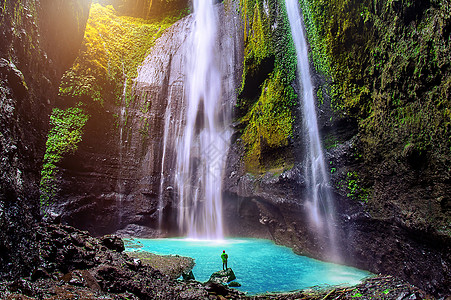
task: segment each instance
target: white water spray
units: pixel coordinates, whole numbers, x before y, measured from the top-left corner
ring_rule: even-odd
[[[191,238],[214,239],[221,239],[223,235],[222,212],[222,180],[230,133],[226,128],[228,121],[228,111],[222,107],[221,94],[221,76],[218,66],[217,32],[217,17],[211,0],[194,0],[194,26],[191,36],[192,45],[187,54],[188,60],[186,118],[184,131],[177,144],[177,159],[175,177],[179,203],[178,224],[181,231]]]
[[[285,0],[286,7],[294,44],[296,49],[297,57],[297,68],[299,84],[302,88],[302,107],[304,124],[306,139],[306,164],[305,175],[308,192],[308,206],[311,222],[316,231],[327,238],[330,249],[330,254],[333,260],[337,259],[335,240],[334,223],[334,205],[325,164],[324,157],[319,134],[313,89],[309,65],[307,45],[304,33],[304,28],[301,16],[298,0]]]

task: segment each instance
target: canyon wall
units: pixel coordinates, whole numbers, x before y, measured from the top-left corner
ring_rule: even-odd
[[[55,101],[62,72],[72,63],[78,53],[83,35],[91,1],[86,0],[72,1],[2,1],[0,11],[1,22],[0,37],[0,102],[0,155],[1,167],[0,192],[0,276],[12,277],[22,274],[27,275],[38,258],[38,252],[34,245],[33,223],[40,218],[39,207],[39,189],[40,173],[45,147],[46,136],[48,128],[48,118]]]
[[[168,133],[167,151],[165,152],[164,185],[160,185],[165,127],[165,123],[184,123],[185,104],[186,62],[189,49],[187,40],[192,30],[193,17],[191,15],[181,19],[162,32],[139,68],[135,79],[125,82],[119,97],[103,97],[102,104],[89,100],[81,99],[87,103],[85,112],[90,116],[84,128],[84,134],[76,152],[65,157],[59,165],[58,192],[52,199],[51,211],[61,216],[63,222],[99,235],[116,232],[126,235],[140,235],[150,237],[172,234],[177,234],[175,197],[173,185],[173,172],[175,160],[174,141],[181,132],[171,127]],[[234,8],[220,4],[215,6],[220,25],[218,40],[218,65],[221,70],[223,86],[222,101],[234,105],[236,98],[236,89],[239,85],[242,60],[242,41],[239,16]],[[158,219],[158,206],[161,189],[164,214],[163,228],[159,228]],[[65,103],[74,103],[73,98],[67,98]]]
[[[450,293],[450,186],[449,94],[450,66],[445,57],[449,57],[450,10],[447,1],[404,2],[368,1],[362,4],[349,1],[325,4],[321,1],[301,1],[309,39],[318,107],[319,124],[336,201],[336,229],[339,252],[343,262],[378,273],[386,273],[399,276],[433,293],[445,295]],[[245,75],[236,113],[241,117],[238,127],[242,133],[233,145],[226,177],[227,211],[229,229],[232,235],[248,235],[271,238],[279,243],[291,246],[298,253],[328,259],[329,254],[321,237],[312,235],[305,205],[306,201],[302,138],[302,119],[298,105],[291,105],[291,134],[281,141],[276,133],[285,129],[263,120],[272,118],[270,112],[259,108],[265,105],[264,91],[270,87],[262,81],[269,80],[283,60],[277,62],[277,30],[281,30],[281,22],[275,22],[271,12],[277,9],[277,1],[268,1],[269,5],[258,3],[258,9],[249,1],[243,1],[249,33],[271,41],[275,50],[267,51],[258,48],[251,39],[244,43],[250,57],[245,57]],[[245,135],[254,128],[260,128],[259,135]],[[246,157],[252,157],[256,165],[249,164]],[[292,166],[286,166],[287,158],[292,158]],[[278,130],[264,131],[269,125]],[[251,118],[258,107],[258,118]],[[299,94],[299,87],[292,87]]]
[[[82,110],[87,119],[76,148],[57,163],[56,190],[49,197],[47,212],[60,217],[62,222],[101,235],[114,232],[151,237],[177,234],[175,193],[173,183],[174,152],[169,140],[162,169],[163,148],[166,122],[183,122],[185,90],[186,40],[191,30],[192,16],[182,18],[169,28],[167,24],[151,26],[147,19],[116,19],[116,13],[151,19],[160,13],[163,1],[100,1],[115,8],[96,8],[98,19],[128,28],[111,34],[116,37],[131,35],[134,39],[113,41],[124,46],[115,49],[102,31],[91,24],[79,52],[91,1],[30,1],[5,1],[1,6],[2,23],[0,52],[1,120],[0,267],[1,275],[14,276],[29,271],[37,257],[32,226],[39,217],[39,180],[44,153],[51,154],[45,146],[50,114],[54,107],[67,112]],[[350,0],[326,5],[321,1],[301,2],[310,43],[320,127],[336,203],[336,238],[342,262],[372,271],[396,275],[436,295],[450,294],[450,193],[449,89],[450,85],[449,61],[450,7],[446,1],[365,1],[362,5]],[[224,84],[223,101],[235,104],[234,131],[224,181],[224,223],[228,235],[268,238],[291,247],[298,253],[331,260],[324,237],[312,234],[306,211],[302,116],[297,96],[301,90],[295,83],[296,69],[294,51],[282,2],[277,0],[259,1],[243,0],[238,3],[228,1],[217,5],[220,28],[219,45]],[[175,11],[186,8],[186,1],[170,1]],[[139,57],[127,57],[136,43],[140,46]],[[163,206],[163,226],[159,228],[159,201]],[[86,59],[96,58],[83,66],[95,67],[79,70]],[[77,62],[64,73],[78,54]],[[173,138],[179,133],[167,132]],[[341,7],[337,14],[334,5]]]

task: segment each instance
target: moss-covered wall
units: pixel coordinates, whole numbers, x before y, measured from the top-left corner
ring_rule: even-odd
[[[111,5],[105,7],[98,3],[94,3],[91,8],[81,50],[73,65],[63,75],[59,89],[60,98],[50,118],[51,129],[48,136],[43,168],[41,174],[41,204],[46,206],[52,203],[52,197],[58,193],[59,177],[58,166],[65,157],[74,154],[83,138],[85,124],[92,118],[104,117],[105,112],[109,118],[115,118],[118,126],[120,115],[115,112],[106,112],[105,104],[116,106],[118,112],[121,106],[125,109],[123,117],[127,120],[127,112],[131,102],[134,98],[131,92],[134,79],[137,75],[137,69],[149,52],[155,41],[162,33],[167,28],[184,15],[184,11],[163,15],[156,19],[144,19],[125,16],[119,16]],[[96,123],[100,120],[91,120]],[[98,130],[111,130],[111,128],[105,129]]]
[[[130,88],[132,79],[137,76],[137,69],[154,43],[155,39],[159,37],[163,31],[183,15],[163,17],[149,20],[118,15],[112,6],[105,7],[99,4],[93,4],[91,9],[82,50],[74,64],[63,76],[60,88],[60,95],[71,97],[76,100],[97,101],[101,103],[106,99],[114,99],[120,103],[122,97],[124,80]],[[130,94],[127,94],[126,102],[130,101]]]
[[[296,102],[296,96],[291,85],[295,78],[296,64],[296,58],[284,4],[278,0],[265,1],[247,0],[241,0],[240,5],[243,22],[245,53],[241,88],[236,110],[242,131],[242,137],[246,150],[245,159],[247,172],[258,173],[273,169],[283,169],[293,164],[293,154],[289,144],[289,140],[293,133],[293,125],[294,119],[293,108]]]
[[[448,1],[319,1],[314,0],[303,3],[310,38],[314,52],[314,60],[316,67],[330,77],[330,89],[334,107],[356,117],[365,136],[364,140],[368,146],[365,158],[370,159],[375,155],[387,157],[399,154],[407,147],[419,155],[431,156],[431,158],[442,159],[439,154],[449,153],[451,144],[450,136],[450,54],[449,41],[451,12]]]
[[[354,192],[361,190],[363,194],[353,193],[355,198],[365,198],[375,216],[396,215],[406,226],[416,228],[432,227],[436,233],[450,235],[450,221],[451,138],[450,51],[451,7],[449,1],[371,0],[360,1],[348,0],[343,1],[301,0],[309,38],[313,51],[312,58],[317,69],[329,79],[328,90],[336,113],[350,116],[357,121],[359,133],[356,154],[357,160],[356,169],[345,172],[353,183],[361,185],[362,189],[353,184],[346,183]]]

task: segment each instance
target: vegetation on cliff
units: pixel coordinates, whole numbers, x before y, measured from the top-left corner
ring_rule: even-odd
[[[133,98],[131,91],[132,81],[137,75],[137,69],[149,52],[155,41],[163,31],[186,13],[185,11],[180,11],[175,15],[166,15],[156,19],[149,20],[124,16],[118,16],[112,6],[105,7],[96,3],[92,5],[86,29],[82,48],[72,67],[66,71],[61,81],[59,92],[61,101],[57,105],[61,107],[54,109],[50,121],[51,129],[48,135],[44,163],[41,174],[41,204],[48,204],[57,191],[57,183],[58,165],[64,157],[76,151],[78,143],[82,142],[83,128],[89,119],[90,111],[102,108],[106,102],[113,105],[128,107]]]
[[[450,236],[449,217],[446,213],[450,206],[449,189],[451,153],[451,92],[450,56],[451,7],[449,1],[399,1],[369,0],[361,1],[349,0],[343,1],[301,0],[310,43],[313,51],[312,57],[317,69],[329,78],[328,90],[332,100],[332,105],[336,112],[355,118],[359,126],[360,170],[352,173],[351,179],[367,187],[373,186],[379,181],[379,190],[369,197],[369,204],[374,205],[380,213],[384,215],[383,186],[391,180],[390,186],[410,184],[413,191],[421,185],[431,191],[425,195],[399,195],[391,198],[407,197],[411,200],[401,203],[403,218],[413,220],[405,222],[428,225],[437,222],[437,229]],[[391,174],[398,178],[396,183],[389,178]],[[386,169],[382,175],[381,165]],[[399,178],[406,178],[403,183]]]
[[[246,148],[246,169],[251,172],[258,173],[271,168],[279,168],[290,163],[291,156],[287,154],[282,160],[267,157],[269,153],[289,145],[289,139],[292,135],[294,118],[292,111],[296,101],[296,95],[290,84],[294,81],[296,68],[296,57],[283,1],[275,0],[266,2],[255,0],[241,0],[240,5],[244,26],[244,37],[245,51],[242,82],[239,98],[237,102],[237,115],[243,127],[242,138]]]
[[[41,206],[44,207],[49,205],[48,200],[57,193],[57,164],[62,160],[64,156],[72,154],[77,150],[78,143],[82,141],[83,128],[89,117],[83,110],[81,107],[71,107],[65,110],[55,108],[50,117],[50,126],[51,128],[48,134],[48,138],[46,144],[46,152],[44,156],[44,164],[41,173],[41,180],[40,184],[41,188]]]
[[[173,24],[181,15],[167,17],[161,20],[148,20],[124,16],[117,16],[112,6],[103,7],[99,4],[93,4],[91,10],[86,29],[82,50],[73,65],[64,75],[61,82],[60,91],[61,96],[69,97],[87,102],[96,101],[103,103],[104,99],[114,99],[120,104],[124,91],[124,83],[130,88],[132,79],[137,76],[137,69],[146,56],[156,40],[166,28]],[[125,97],[126,104],[131,100],[131,96],[128,92]]]
[[[48,119],[62,72],[73,60],[83,37],[82,33],[74,28],[83,30],[87,14],[88,0],[58,1],[21,0],[10,1],[3,0],[0,4],[0,155],[0,278],[16,279],[21,275],[28,277],[39,259],[39,249],[36,244],[35,225],[39,215],[39,173],[45,146],[45,139],[48,128]],[[58,33],[64,33],[71,37],[66,44],[49,32],[48,28],[58,28]],[[71,23],[75,14],[80,22],[71,26],[62,26],[61,18]],[[51,11],[46,9],[50,1],[53,5]],[[53,18],[54,14],[59,14],[61,19]],[[66,13],[70,5],[70,13]],[[64,51],[69,48],[73,51]]]

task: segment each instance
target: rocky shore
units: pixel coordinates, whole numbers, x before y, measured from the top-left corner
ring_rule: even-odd
[[[132,258],[136,261],[149,266],[160,271],[163,274],[168,275],[171,279],[176,279],[182,276],[182,274],[188,274],[193,268],[195,264],[194,259],[177,255],[157,255],[152,253],[146,252],[127,252],[127,255]]]
[[[115,236],[109,235],[99,238],[94,238],[87,233],[66,225],[40,223],[36,230],[37,242],[40,254],[38,261],[35,261],[29,276],[10,281],[0,282],[0,299],[7,299],[357,299],[436,299],[414,286],[390,276],[378,276],[367,280],[363,283],[354,287],[304,290],[292,293],[258,295],[250,296],[221,284],[213,282],[201,283],[193,280],[183,281],[174,279],[181,270],[186,271],[193,268],[193,259],[176,256],[160,256],[140,253],[126,254],[123,240]]]

